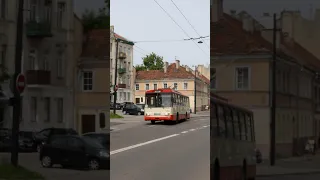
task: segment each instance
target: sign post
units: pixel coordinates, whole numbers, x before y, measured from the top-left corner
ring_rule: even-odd
[[[23,93],[24,90],[26,85],[26,79],[24,75],[23,74],[19,74],[16,79],[16,87],[15,87],[20,94]]]

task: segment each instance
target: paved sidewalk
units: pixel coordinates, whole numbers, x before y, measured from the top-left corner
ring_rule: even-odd
[[[320,154],[316,154],[318,155],[310,155],[299,157],[294,157],[285,159],[277,160],[276,161],[276,165],[274,166],[270,166],[268,161],[261,164],[257,165],[257,175],[258,177],[262,177],[273,176],[295,174],[293,175],[304,174],[320,173]]]

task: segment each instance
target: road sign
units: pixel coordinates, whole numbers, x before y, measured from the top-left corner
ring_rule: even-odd
[[[23,93],[24,90],[26,85],[26,80],[24,75],[23,74],[19,74],[16,79],[16,88],[19,93]]]
[[[117,91],[118,89],[118,85],[115,85],[114,91]]]

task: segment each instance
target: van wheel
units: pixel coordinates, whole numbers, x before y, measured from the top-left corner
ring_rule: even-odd
[[[220,180],[220,167],[219,162],[216,158],[214,165],[213,174],[214,180]]]
[[[96,159],[93,159],[89,160],[88,164],[88,168],[91,170],[99,170],[100,168],[100,164],[98,160]]]
[[[248,180],[247,175],[247,164],[245,160],[243,161],[242,174],[242,180]]]
[[[41,165],[45,168],[49,168],[52,167],[53,163],[52,165],[52,161],[51,157],[47,156],[43,156],[45,157],[42,157],[41,161]]]
[[[138,112],[137,115],[140,116],[141,114],[141,112]]]

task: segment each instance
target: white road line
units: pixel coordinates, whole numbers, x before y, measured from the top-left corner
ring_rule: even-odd
[[[188,131],[185,131],[181,132],[181,134],[184,134],[190,132]]]
[[[195,131],[197,129],[191,129],[188,131]]]
[[[111,156],[112,155],[122,152],[132,149],[142,146],[153,143],[164,140],[170,138],[180,135],[178,134],[172,134],[174,135],[167,136],[160,138],[149,141],[142,143],[141,143],[134,145],[123,148],[116,150],[110,152]]]

